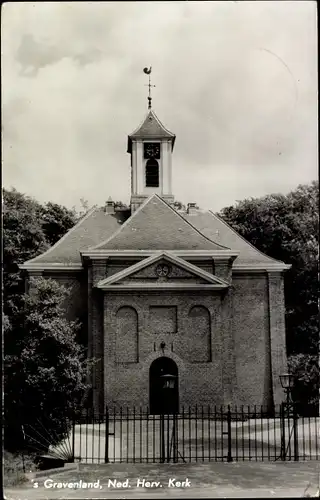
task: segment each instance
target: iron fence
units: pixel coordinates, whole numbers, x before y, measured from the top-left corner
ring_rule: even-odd
[[[320,435],[319,437],[320,421],[319,417],[298,417],[298,415],[286,412],[284,406],[278,407],[272,416],[264,407],[207,407],[181,408],[180,414],[162,415],[151,415],[147,409],[137,408],[109,408],[101,415],[88,410],[77,415],[74,419],[71,434],[68,439],[71,444],[73,460],[87,463],[114,463],[118,462],[137,463],[190,462],[255,460],[253,461],[302,460],[319,459]]]

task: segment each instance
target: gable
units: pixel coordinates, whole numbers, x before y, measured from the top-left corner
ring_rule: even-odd
[[[183,283],[189,282],[196,283],[208,283],[208,280],[177,265],[172,263],[165,259],[161,259],[155,263],[149,265],[138,271],[131,274],[118,283],[134,283],[143,282],[145,283],[156,282],[160,279],[170,282]],[[163,269],[168,271],[168,276],[159,276],[158,273],[162,274]]]
[[[216,243],[205,236],[165,202],[158,195],[152,195],[123,225],[113,236],[104,242],[89,250],[221,250],[230,250],[228,248]]]
[[[99,282],[97,286],[102,289],[117,288],[123,286],[142,287],[147,286],[156,287],[160,287],[165,285],[169,287],[192,286],[202,285],[220,289],[227,288],[229,285],[224,280],[166,252],[161,252],[160,254],[152,256],[143,260],[136,264]]]

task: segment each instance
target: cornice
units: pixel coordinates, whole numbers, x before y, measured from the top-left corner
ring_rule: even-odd
[[[165,283],[153,284],[143,283],[138,284],[111,285],[100,286],[99,288],[104,291],[109,291],[116,292],[120,290],[122,291],[143,290],[147,291],[150,290],[181,290],[211,290],[222,291],[229,287],[225,285],[191,284]]]
[[[239,252],[230,250],[160,250],[89,250],[80,252],[83,257],[88,257],[94,259],[104,259],[108,257],[148,257],[166,252],[178,257],[187,258],[207,258],[205,259],[213,258],[219,260],[225,260],[233,257],[235,259],[239,254]]]
[[[82,264],[66,264],[66,265],[59,263],[32,263],[28,264],[20,264],[19,267],[21,270],[25,270],[30,272],[35,271],[49,271],[62,272],[60,271],[66,272],[64,271],[73,272],[79,272],[83,270],[83,268]]]
[[[290,264],[286,264],[282,263],[278,262],[280,263],[257,264],[242,264],[244,265],[239,264],[235,264],[232,268],[232,272],[235,273],[240,272],[238,273],[247,272],[273,272],[277,273],[282,272],[288,270],[292,267]]]

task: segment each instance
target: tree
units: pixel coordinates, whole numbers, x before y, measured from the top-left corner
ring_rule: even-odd
[[[319,288],[317,275],[318,259],[319,231],[318,198],[319,200],[318,182],[313,182],[309,185],[298,186],[296,190],[286,195],[278,194],[270,195],[260,198],[253,198],[239,202],[235,206],[222,209],[221,216],[246,239],[260,250],[271,257],[281,260],[292,265],[291,269],[285,273],[286,318],[287,328],[287,346],[289,354],[302,353],[316,353],[318,348],[318,307],[317,303]]]
[[[67,415],[74,396],[81,392],[83,368],[81,359],[82,351],[75,339],[79,328],[75,323],[68,323],[64,316],[62,302],[66,297],[65,291],[54,282],[46,281],[36,286],[37,292],[29,296],[24,294],[25,288],[24,280],[19,268],[20,264],[39,255],[64,235],[76,223],[76,213],[54,203],[48,203],[43,206],[33,199],[13,189],[9,190],[3,189],[3,271],[4,283],[3,294],[4,302],[3,313],[4,335],[6,408],[5,406],[6,444],[17,449],[22,446],[21,422],[30,419],[49,431],[53,430],[57,439],[61,437],[65,422],[63,416]],[[47,423],[39,424],[39,414]]]
[[[41,278],[31,278],[30,283],[30,293],[22,295],[22,306],[6,325],[4,350],[5,360],[5,446],[10,451],[16,451],[24,447],[22,425],[26,426],[27,441],[37,445],[36,449],[46,449],[50,438],[50,444],[56,444],[64,435],[67,423],[71,417],[75,407],[86,389],[85,378],[88,366],[85,360],[85,354],[75,338],[80,325],[66,319],[63,304],[69,292],[54,280]]]
[[[10,190],[3,189],[3,263],[4,297],[4,312],[8,315],[9,319],[15,312],[15,303],[18,297],[24,290],[24,283],[19,270],[19,264],[40,254],[48,248],[48,244],[46,238],[43,228],[41,216],[41,205],[31,198],[19,192],[14,189]]]
[[[246,239],[257,248],[271,257],[292,265],[291,269],[285,272],[286,323],[287,333],[287,352],[290,357],[289,361],[297,374],[305,373],[304,378],[299,387],[308,387],[310,399],[318,389],[318,379],[314,376],[309,379],[305,370],[309,369],[319,350],[319,334],[318,307],[319,285],[318,279],[319,237],[319,187],[317,182],[313,181],[310,185],[301,185],[287,195],[277,194],[243,200],[234,206],[227,207],[222,210],[220,216]]]
[[[8,190],[3,188],[3,267],[4,289],[4,311],[10,319],[19,305],[20,296],[24,291],[24,282],[18,265],[42,253],[64,235],[76,223],[76,213],[64,207],[53,203],[48,203],[43,206],[32,198],[21,193],[14,189]]]
[[[299,403],[299,414],[310,414],[310,409],[312,412],[313,407],[318,411],[319,392],[320,376],[319,355],[301,354],[289,356],[289,368],[294,377],[295,382],[293,392],[293,399]]]
[[[51,246],[55,243],[70,229],[74,226],[77,220],[77,216],[75,210],[70,210],[63,206],[51,202],[47,202],[41,209],[42,222],[42,226],[45,236],[47,243]]]

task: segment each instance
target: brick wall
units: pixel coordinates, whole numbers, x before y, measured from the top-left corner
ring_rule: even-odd
[[[138,293],[105,293],[104,306],[104,339],[105,398],[108,404],[147,406],[149,402],[149,369],[152,361],[163,354],[174,359],[178,367],[180,404],[210,404],[265,405],[271,409],[273,405],[273,396],[277,405],[283,398],[278,381],[279,375],[285,368],[284,298],[281,278],[267,275],[246,275],[236,274],[233,278],[233,285],[225,292],[205,292],[201,293],[187,292]],[[139,340],[139,363],[115,363],[116,312],[118,307],[129,305],[137,311]],[[194,327],[188,316],[191,306],[205,306],[210,313],[211,343],[211,362],[196,362],[194,347],[197,343],[195,336],[200,331]],[[177,333],[166,333],[152,327],[149,321],[149,307],[160,306],[177,307]],[[165,342],[166,346],[163,353],[160,348],[160,342]],[[204,339],[204,352],[208,344]]]
[[[219,317],[221,313],[221,299],[218,293],[175,293],[164,292],[160,295],[156,293],[126,293],[105,293],[104,312],[104,332],[105,344],[104,348],[105,392],[107,404],[147,406],[149,402],[149,369],[153,360],[163,355],[170,357],[176,362],[179,372],[179,385],[180,403],[185,405],[196,404],[221,404],[223,394],[221,375],[223,361],[221,344],[223,340],[217,327],[219,323]],[[139,363],[122,364],[116,363],[117,312],[121,306],[131,306],[137,311],[138,317],[139,347]],[[212,338],[212,362],[191,363],[194,337],[200,332],[190,329],[190,319],[188,315],[191,307],[201,305],[206,307],[210,313]],[[154,330],[149,321],[149,307],[160,306],[177,307],[177,333],[159,333],[159,329]],[[163,354],[160,346],[161,342],[166,342]],[[204,351],[207,345],[207,339],[204,339]],[[124,343],[123,350],[127,349]]]
[[[279,378],[280,374],[288,371],[287,363],[286,348],[285,323],[284,281],[282,273],[276,272],[278,273],[268,273],[268,294],[269,316],[269,331],[270,365],[270,369],[272,377],[272,387],[274,403],[277,405],[283,401],[284,395]]]
[[[66,308],[67,318],[72,319],[88,319],[83,328],[88,336],[89,355],[98,360],[92,375],[93,399],[95,408],[103,408],[105,404],[148,406],[149,402],[149,370],[151,362],[164,354],[176,362],[179,372],[180,405],[207,404],[269,405],[278,404],[284,399],[278,376],[286,369],[283,277],[281,273],[257,274],[234,273],[231,288],[222,292],[164,292],[159,293],[145,292],[119,292],[105,293],[94,288],[96,284],[108,274],[108,261],[93,261],[83,273],[64,274],[44,272],[42,276],[55,279],[72,290]],[[123,329],[124,336],[119,335],[119,319],[117,315],[119,307],[133,307],[137,314],[137,322],[135,335],[138,363],[128,359],[128,339]],[[210,322],[206,332],[203,324],[202,330],[193,325],[195,319],[188,316],[193,306],[206,308]],[[201,350],[202,341],[204,353],[211,343],[211,356],[203,356],[207,359],[195,358],[195,345]],[[150,307],[159,316],[157,325],[150,323]],[[163,309],[165,330],[161,328],[161,310],[160,305]],[[160,347],[161,341],[166,343],[163,353]]]
[[[233,308],[232,322],[236,368],[236,389],[234,393],[236,404],[251,405],[255,404],[272,406],[272,380],[270,368],[269,312],[268,287],[268,280],[266,275],[251,275],[233,275]]]

